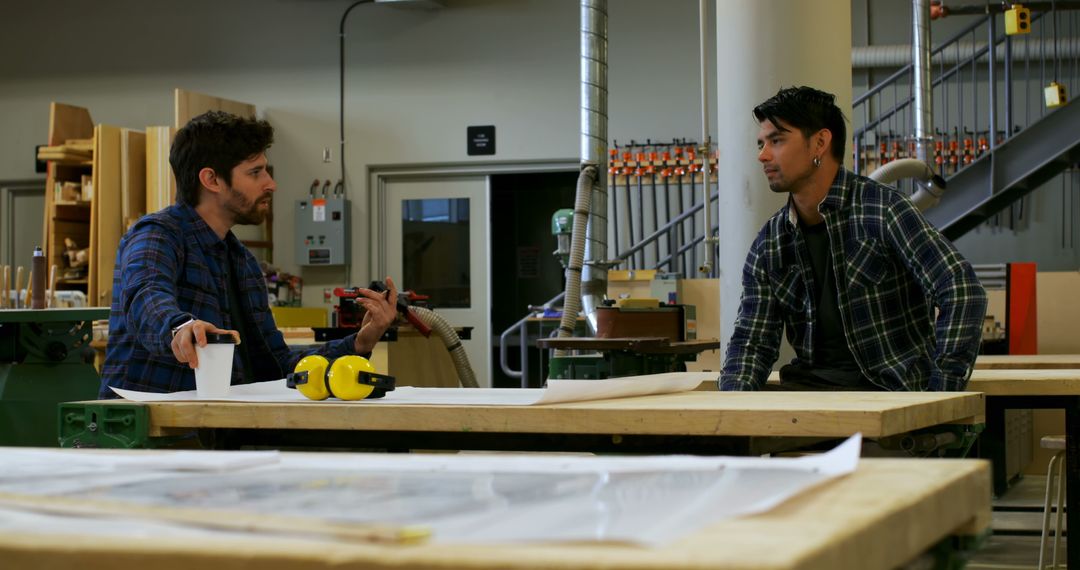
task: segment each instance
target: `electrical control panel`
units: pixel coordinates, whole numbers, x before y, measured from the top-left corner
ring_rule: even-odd
[[[312,196],[296,201],[295,214],[295,248],[296,264],[303,266],[344,265],[349,258],[349,201],[337,193],[329,195]]]

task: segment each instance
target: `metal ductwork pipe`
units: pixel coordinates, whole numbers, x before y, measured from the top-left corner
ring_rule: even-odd
[[[877,45],[873,46],[853,47],[851,55],[851,65],[853,69],[898,68],[910,64],[913,47],[909,45]],[[1037,62],[1053,53],[1055,48],[1055,41],[1051,39],[1041,40],[1037,38],[1012,38],[1012,58],[1014,62],[1032,61]],[[973,54],[986,49],[987,42],[962,41],[932,56],[931,61],[933,65],[955,65],[968,61]],[[1056,41],[1059,56],[1064,59],[1080,57],[1080,43],[1065,37]],[[1003,61],[1005,57],[1005,44],[998,44],[996,48],[996,61]],[[985,62],[988,56],[984,54],[979,60]]]
[[[596,310],[607,295],[608,254],[607,250],[608,232],[608,206],[606,182],[608,134],[607,25],[607,0],[582,0],[580,7],[580,51],[580,121],[581,125],[580,146],[582,168],[595,167],[597,173],[593,179],[585,247],[585,259],[581,279],[581,304],[590,333],[595,334],[597,323]]]
[[[933,137],[932,128],[932,86],[930,72],[931,37],[930,28],[930,0],[912,0],[912,37],[911,56],[913,64],[914,134],[917,159],[927,162],[932,154]]]
[[[919,189],[909,198],[920,211],[924,211],[938,204],[946,186],[946,181],[934,172],[927,162],[917,159],[908,158],[892,161],[880,167],[870,174],[869,178],[886,185],[891,185],[899,179],[913,178],[919,181]]]
[[[598,176],[598,170],[592,166],[586,166],[581,169],[577,182],[570,250],[565,273],[565,290],[563,310],[557,335],[559,339],[573,337],[582,302],[581,287],[585,252],[587,225],[590,218],[590,202],[594,185]],[[569,356],[570,351],[565,349],[557,349],[554,354],[555,358]]]
[[[885,184],[891,184],[903,178],[914,178],[920,182],[919,190],[910,198],[919,210],[925,210],[937,204],[945,188],[945,181],[934,173],[928,161],[932,153],[932,86],[930,72],[931,39],[930,34],[930,0],[912,0],[912,35],[913,41],[909,55],[912,60],[914,128],[913,137],[916,144],[916,158],[893,161],[880,167],[871,174],[870,178]]]
[[[705,259],[704,264],[698,268],[699,272],[708,278],[716,264],[716,239],[712,235],[711,229],[713,225],[711,195],[710,170],[710,157],[712,153],[712,142],[709,132],[709,121],[708,60],[708,0],[699,0],[700,54],[701,72],[702,144],[698,151],[702,161],[702,169],[703,183],[702,188],[704,233]]]

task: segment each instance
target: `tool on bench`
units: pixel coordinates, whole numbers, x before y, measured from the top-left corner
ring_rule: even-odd
[[[334,289],[334,295],[340,298],[340,302],[336,308],[338,318],[337,323],[339,328],[360,328],[366,309],[356,300],[362,296],[359,287],[343,288]],[[419,319],[410,308],[410,304],[428,300],[430,296],[417,294],[412,291],[404,291],[399,294],[395,308],[397,312],[426,337],[430,336],[431,328]],[[388,287],[381,281],[372,281],[368,288],[378,293],[388,294]]]

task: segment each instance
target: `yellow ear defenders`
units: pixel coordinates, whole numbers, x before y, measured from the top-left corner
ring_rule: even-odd
[[[314,400],[324,400],[331,396],[344,400],[355,400],[380,398],[395,388],[395,377],[376,373],[374,368],[366,358],[353,355],[340,357],[331,362],[325,357],[318,355],[310,355],[300,360],[292,372],[286,376],[287,387],[296,389],[307,398]]]

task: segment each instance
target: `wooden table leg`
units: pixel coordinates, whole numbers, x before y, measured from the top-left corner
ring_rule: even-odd
[[[1008,477],[1006,465],[1006,428],[1005,421],[1006,399],[999,397],[988,397],[985,402],[986,426],[978,441],[979,451],[979,457],[991,461],[992,483],[992,489],[995,497],[1001,497],[1008,488]]]

